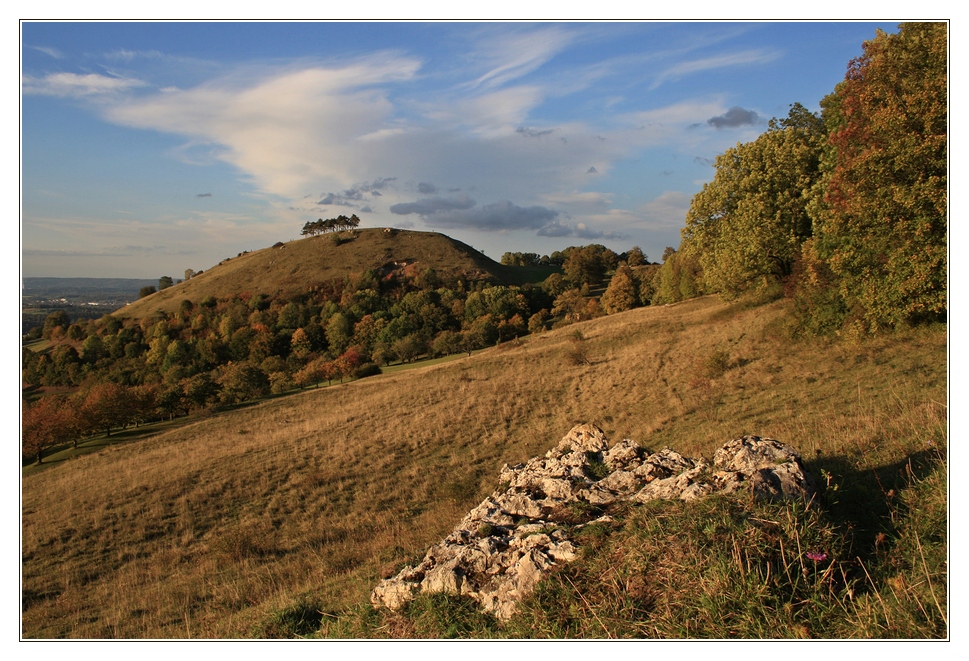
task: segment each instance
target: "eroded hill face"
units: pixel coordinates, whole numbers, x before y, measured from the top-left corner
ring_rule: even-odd
[[[511,280],[508,269],[465,244],[439,233],[375,228],[310,237],[231,257],[183,282],[139,300],[113,313],[117,316],[139,319],[159,312],[168,313],[176,311],[183,299],[198,304],[207,297],[226,298],[245,292],[288,297],[308,291],[322,283],[357,275],[373,269],[383,276],[395,272],[412,276],[432,267],[437,273],[469,280],[488,280],[501,283]]]

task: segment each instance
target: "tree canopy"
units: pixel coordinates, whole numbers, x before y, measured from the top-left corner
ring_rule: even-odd
[[[873,327],[944,315],[947,309],[947,24],[943,23],[905,23],[894,36],[880,31],[874,39],[865,43],[863,55],[851,62],[845,79],[822,103],[830,140],[824,158],[825,178],[816,191],[817,203],[814,209],[818,253],[838,279],[840,292],[848,308],[857,307],[866,326]]]
[[[799,104],[793,104],[786,119],[772,119],[767,131],[751,143],[739,144],[716,158],[716,175],[693,199],[686,221],[681,248],[685,255],[698,258],[702,269],[705,288],[732,296],[764,281],[779,280],[790,274],[804,240],[811,236],[812,224],[807,212],[811,189],[819,177],[819,162],[825,134],[823,121]]]
[[[342,215],[332,218],[324,220],[320,218],[316,221],[305,223],[301,232],[303,236],[314,236],[320,234],[337,231],[341,231],[355,228],[360,224],[360,219],[354,214],[349,217]]]
[[[944,319],[947,312],[948,168],[947,23],[904,23],[896,35],[878,31],[875,38],[863,44],[863,54],[849,63],[845,79],[822,101],[820,118],[795,103],[786,119],[772,120],[767,131],[752,142],[737,145],[717,158],[715,177],[694,197],[682,232],[681,255],[698,261],[702,290],[733,297],[760,285],[783,282],[787,294],[795,298],[795,313],[805,329],[819,333],[849,326],[863,333],[910,323]],[[664,263],[661,275],[669,281],[673,269]],[[668,294],[665,280],[659,283],[659,300]]]

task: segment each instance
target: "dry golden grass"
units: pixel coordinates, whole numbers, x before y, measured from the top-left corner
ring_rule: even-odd
[[[490,277],[497,281],[509,284],[543,280],[552,270],[507,267],[496,262],[465,244],[439,233],[398,230],[388,233],[381,228],[355,230],[351,241],[349,233],[328,234],[287,242],[283,246],[266,248],[235,256],[208,268],[193,278],[139,300],[113,313],[120,317],[140,319],[158,313],[175,313],[182,301],[188,299],[197,304],[207,297],[229,298],[243,291],[258,294],[292,296],[322,283],[360,274],[371,268],[379,268],[393,261],[405,262],[418,270],[431,267],[441,274],[465,274],[472,277]]]
[[[577,422],[597,422],[614,441],[628,436],[655,450],[667,444],[685,454],[710,454],[727,439],[747,433],[776,437],[798,448],[806,458],[836,456],[860,469],[895,463],[946,440],[946,331],[913,331],[857,345],[828,342],[791,344],[782,339],[783,302],[750,310],[705,298],[668,307],[640,309],[565,328],[440,365],[381,376],[265,402],[254,407],[220,415],[132,444],[75,459],[26,478],[23,484],[24,637],[216,638],[262,636],[273,613],[308,599],[330,614],[365,601],[379,576],[419,557],[494,486],[499,467],[545,452]],[[567,361],[575,328],[580,328],[590,365]]]

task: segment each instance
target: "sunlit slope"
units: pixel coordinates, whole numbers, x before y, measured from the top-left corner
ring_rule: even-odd
[[[113,313],[118,316],[141,318],[158,312],[175,312],[182,301],[187,299],[197,304],[208,297],[223,298],[242,293],[292,296],[328,281],[362,273],[369,269],[406,269],[413,275],[429,267],[443,275],[452,275],[471,280],[486,279],[497,282],[514,282],[522,272],[505,267],[465,244],[440,233],[372,228],[306,238],[232,257],[188,280],[139,300]]]
[[[599,423],[613,442],[628,436],[654,451],[667,445],[688,456],[711,455],[724,441],[747,433],[775,437],[799,449],[816,475],[825,468],[841,486],[847,515],[871,509],[866,502],[852,507],[850,488],[868,474],[898,475],[909,459],[946,445],[946,329],[918,330],[855,344],[836,342],[790,343],[781,331],[785,302],[748,310],[705,298],[667,307],[643,308],[563,328],[439,365],[383,375],[272,400],[242,410],[217,414],[152,438],[52,466],[23,480],[23,636],[28,637],[243,637],[272,635],[280,612],[339,613],[365,602],[379,577],[417,559],[497,485],[499,467],[545,453],[577,422]],[[589,361],[577,363],[569,358],[579,342]]]

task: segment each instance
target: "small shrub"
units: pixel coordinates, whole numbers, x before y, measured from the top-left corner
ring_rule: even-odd
[[[584,473],[590,478],[597,481],[602,479],[610,474],[610,470],[608,466],[602,459],[600,453],[592,452],[586,452],[586,463],[583,468]]]
[[[331,240],[334,245],[338,246],[348,242],[352,241],[356,238],[356,234],[339,232],[331,235]]]
[[[496,532],[496,528],[492,524],[486,523],[482,523],[477,530],[477,534],[479,538],[484,538],[492,536]]]
[[[591,365],[585,346],[577,345],[571,347],[566,353],[566,359],[569,364],[574,366],[583,365]]]
[[[271,615],[269,621],[264,624],[260,633],[262,638],[283,639],[301,638],[315,633],[319,630],[323,618],[320,604],[302,599],[295,604]]]
[[[383,374],[380,366],[373,362],[369,362],[361,365],[354,370],[352,374],[353,377],[358,379],[376,375]]]
[[[712,379],[718,378],[724,374],[730,367],[730,356],[727,351],[720,349],[715,349],[706,356],[701,358],[698,365],[698,371],[701,378]]]

